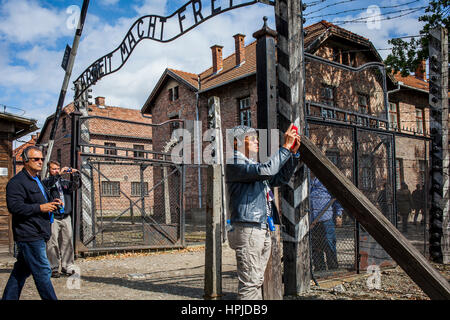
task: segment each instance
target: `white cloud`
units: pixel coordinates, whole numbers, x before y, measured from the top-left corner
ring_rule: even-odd
[[[7,1],[2,4],[0,11],[0,19],[2,19],[0,26],[0,38],[6,39],[8,42],[15,43],[45,42],[52,45],[57,38],[74,33],[66,27],[67,14],[63,11],[60,12],[55,9],[48,9],[41,6],[34,0],[16,0],[14,1]]]

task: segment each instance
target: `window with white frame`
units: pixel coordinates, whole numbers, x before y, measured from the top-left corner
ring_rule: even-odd
[[[239,120],[241,125],[245,125],[251,127],[251,114],[250,101],[250,97],[244,97],[246,98],[239,99]]]
[[[419,134],[423,134],[424,132],[425,125],[424,120],[424,110],[420,108],[416,108],[415,113],[416,111],[416,127],[417,131]]]
[[[393,102],[389,102],[388,108],[389,116],[389,123],[391,128],[394,129],[394,130],[399,128],[399,121],[398,104]]]
[[[174,101],[178,100],[179,96],[179,88],[180,87],[176,86],[172,88],[171,88],[167,91],[169,91],[169,99],[170,101]]]

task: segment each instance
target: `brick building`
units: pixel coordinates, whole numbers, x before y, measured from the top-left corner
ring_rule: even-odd
[[[7,253],[12,253],[13,243],[11,224],[11,217],[7,209],[6,200],[6,186],[8,182],[14,175],[13,158],[14,157],[12,144],[13,140],[18,139],[38,129],[36,125],[36,120],[29,119],[4,112],[0,112],[0,254]]]
[[[89,130],[89,141],[81,141],[91,145],[90,149],[84,151],[94,154],[108,155],[111,157],[89,157],[90,170],[91,174],[87,181],[92,185],[95,208],[93,210],[103,217],[109,217],[118,215],[130,206],[130,199],[134,200],[139,198],[140,192],[141,173],[139,165],[135,164],[140,159],[148,156],[147,151],[152,151],[152,136],[151,117],[145,117],[137,110],[105,105],[105,97],[96,97],[95,104],[89,105],[87,112],[90,119],[84,122]],[[75,110],[72,103],[63,108],[56,132],[55,140],[52,154],[50,159],[59,161],[62,167],[70,165],[70,153],[72,129],[71,124],[71,113]],[[54,119],[54,114],[46,119],[36,144],[46,146]],[[147,194],[153,180],[152,168],[144,170],[144,183],[147,195],[150,199],[147,205],[151,205],[153,198],[152,194]],[[128,159],[113,158],[122,156]]]
[[[430,123],[428,87],[429,87],[425,71],[425,62],[423,62],[414,75],[403,77],[399,74],[394,74],[398,84],[398,88],[393,90],[389,95],[389,113],[393,127],[399,132],[415,136],[429,136],[429,123]],[[396,151],[397,189],[401,182],[405,182],[411,191],[415,190],[417,185],[423,185],[427,184],[428,168],[430,164],[427,160],[430,150],[431,144],[419,139],[413,139],[406,137],[396,137]]]

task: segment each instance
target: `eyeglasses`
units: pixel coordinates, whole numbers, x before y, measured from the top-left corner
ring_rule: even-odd
[[[30,158],[28,159],[32,160],[36,162],[40,160],[40,161],[44,161],[45,158],[35,157],[34,158]]]

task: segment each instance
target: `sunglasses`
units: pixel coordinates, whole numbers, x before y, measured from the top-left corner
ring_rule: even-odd
[[[36,162],[40,160],[40,161],[44,161],[45,158],[37,157],[33,157],[35,158],[30,158],[28,159],[32,160]]]

